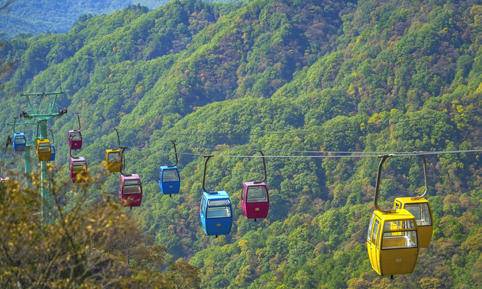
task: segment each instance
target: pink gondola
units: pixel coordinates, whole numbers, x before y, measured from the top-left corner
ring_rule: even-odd
[[[121,175],[120,178],[119,197],[123,206],[128,207],[136,207],[141,206],[143,194],[141,178],[138,174],[131,174],[129,175]]]
[[[67,134],[69,148],[72,150],[79,150],[82,148],[83,140],[81,129],[80,119],[79,115],[77,115],[78,125],[78,129],[76,130],[69,130]]]
[[[86,180],[87,175],[88,171],[87,163],[84,157],[75,157],[71,156],[69,162],[70,176],[73,183],[84,182],[84,179]],[[83,179],[82,177],[83,175],[84,177]]]
[[[266,183],[267,173],[265,160],[264,155],[262,151],[260,151],[262,156],[264,172],[264,181],[251,181],[243,183],[243,187],[241,199],[241,203],[242,213],[249,219],[254,219],[254,220],[266,218],[268,214],[269,210],[269,194],[268,187]]]

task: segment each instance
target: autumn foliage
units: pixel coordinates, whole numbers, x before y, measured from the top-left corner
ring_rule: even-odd
[[[56,201],[54,208],[55,220],[49,224],[44,223],[40,213],[41,204],[38,191],[21,184],[13,178],[2,183],[0,187],[0,226],[2,230],[0,237],[0,288],[198,288],[197,269],[181,260],[173,262],[163,247],[154,244],[139,231],[138,226],[128,211],[106,196],[90,204],[82,195],[88,194],[86,189],[69,192],[74,195],[72,204],[65,206]]]

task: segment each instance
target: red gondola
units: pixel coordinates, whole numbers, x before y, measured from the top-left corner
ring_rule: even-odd
[[[122,163],[120,167],[120,173],[119,188],[118,193],[121,204],[125,207],[137,207],[141,206],[143,194],[142,184],[140,176],[137,174],[125,174],[122,170],[126,167],[125,163],[126,159],[122,156]],[[128,147],[121,147],[122,154]]]
[[[84,182],[87,180],[87,175],[88,171],[87,167],[87,163],[84,157],[75,157],[71,156],[70,159],[69,166],[70,172],[70,176],[73,183],[77,183]]]
[[[137,207],[141,205],[142,201],[143,194],[141,178],[138,174],[133,174],[129,175],[121,175],[120,180],[119,195],[122,205],[126,207]]]
[[[80,117],[77,114],[78,125],[78,129],[76,130],[69,130],[67,135],[68,139],[68,144],[70,149],[73,150],[78,150],[82,148],[83,139],[81,131]]]
[[[260,152],[262,156],[264,172],[264,179],[261,181],[251,181],[243,183],[243,189],[242,193],[241,200],[242,213],[249,219],[254,219],[254,220],[266,218],[268,214],[269,210],[269,196],[268,187],[266,183],[267,176],[266,163],[263,152],[261,150]]]

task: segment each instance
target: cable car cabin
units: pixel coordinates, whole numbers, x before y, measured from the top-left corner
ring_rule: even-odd
[[[219,235],[226,235],[230,233],[232,222],[232,207],[229,195],[224,191],[218,191],[216,192],[203,192],[203,195],[201,199],[200,210],[200,217],[201,225],[206,235],[215,235],[216,237]]]
[[[383,212],[379,210],[375,210],[372,215],[368,229],[366,244],[371,265],[374,271],[380,275],[388,275],[407,274],[413,272],[418,256],[418,243],[416,223],[414,217],[409,211],[402,209],[398,209],[390,212]]]
[[[259,182],[254,181],[250,182],[244,182],[241,200],[242,213],[249,219],[259,219],[266,218],[268,214],[269,210],[269,197],[268,190],[267,186],[265,182]]]
[[[143,193],[141,179],[138,174],[133,174],[129,175],[121,175],[120,180],[119,197],[123,206],[126,207],[137,207],[141,205],[142,201]]]
[[[13,148],[15,152],[21,152],[25,151],[26,147],[26,142],[27,142],[25,134],[22,132],[17,132],[19,133],[14,133],[12,142],[13,144]]]
[[[82,135],[80,130],[69,130],[68,133],[68,142],[69,148],[74,150],[78,150],[82,148],[83,138],[82,140]]]
[[[87,163],[84,157],[71,157],[69,166],[70,170],[70,176],[73,183],[77,183],[84,182],[86,178],[88,171]]]
[[[51,144],[51,156],[49,161],[55,161],[56,153],[56,149],[54,144]]]
[[[419,248],[428,248],[432,238],[433,230],[432,219],[432,215],[428,200],[425,198],[403,197],[395,198],[394,203],[394,209],[405,209],[411,213],[415,218],[417,226],[417,231],[419,243]]]
[[[36,150],[39,161],[50,161],[51,157],[51,144],[49,140],[50,139],[36,139]]]
[[[179,172],[177,168],[177,166],[160,166],[160,176],[159,181],[160,193],[163,194],[167,194],[171,195],[174,194],[178,194],[180,190],[180,179]]]
[[[121,172],[122,168],[122,160],[123,162],[122,155],[122,150],[120,149],[106,149],[105,151],[104,166],[107,170],[113,173],[117,172]]]

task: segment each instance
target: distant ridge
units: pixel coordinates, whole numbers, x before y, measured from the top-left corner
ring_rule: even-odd
[[[20,34],[36,34],[48,32],[56,33],[67,32],[78,19],[81,15],[91,14],[95,15],[109,13],[129,6],[138,4],[152,9],[162,5],[167,0],[85,0],[81,1],[67,0],[48,0],[44,1],[16,0],[7,10],[0,13],[0,37],[5,37],[10,38]]]

